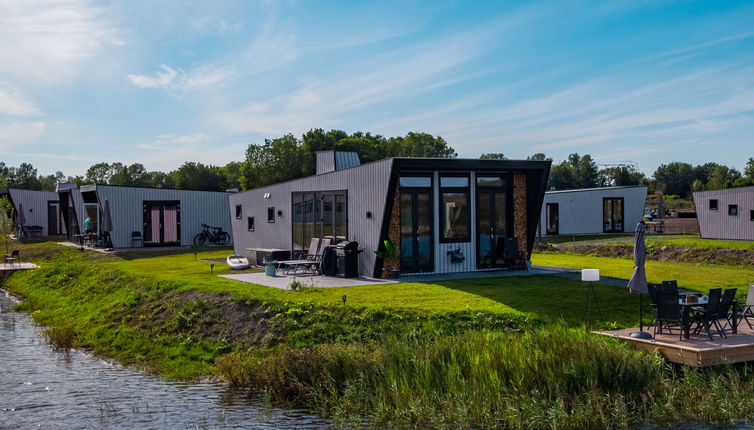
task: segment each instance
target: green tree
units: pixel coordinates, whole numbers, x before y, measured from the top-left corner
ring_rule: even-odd
[[[661,192],[667,195],[678,195],[682,197],[689,197],[690,193],[691,185],[695,179],[698,179],[698,173],[691,164],[680,162],[672,162],[658,167],[652,176],[656,182],[656,191]]]
[[[483,160],[505,160],[508,158],[502,153],[482,153],[479,158]]]
[[[201,163],[193,162],[187,162],[170,174],[174,179],[177,189],[209,191],[224,191],[226,188],[225,178],[218,166],[208,166]]]
[[[293,135],[289,134],[273,140],[266,139],[263,145],[252,144],[248,146],[245,159],[241,169],[242,173],[241,180],[244,189],[256,188],[305,176],[310,173],[305,171],[304,160],[306,159],[302,146]]]
[[[744,174],[747,179],[754,183],[754,158],[750,157],[748,160],[744,170]]]
[[[608,167],[599,171],[599,181],[602,186],[625,186],[638,185],[642,183],[642,181],[646,179],[644,174],[638,171],[632,166],[617,166],[613,167]]]
[[[220,168],[221,172],[225,178],[226,186],[229,188],[241,188],[240,180],[242,173],[241,171],[242,167],[242,163],[234,161],[235,162],[231,162]]]
[[[6,253],[7,255],[9,252],[9,245],[14,229],[13,217],[14,215],[14,208],[7,196],[3,196],[0,200],[0,235],[5,243]]]
[[[578,153],[568,155],[568,159],[552,167],[550,173],[549,188],[556,190],[584,188],[591,188],[599,186],[599,172],[596,164],[588,153],[581,157]]]
[[[442,137],[424,133],[409,132],[403,139],[403,145],[405,152],[404,156],[411,157],[449,158],[456,158],[458,153],[451,147],[448,144]]]
[[[176,188],[174,180],[174,177],[170,174],[159,171],[151,171],[146,174],[146,179],[148,186],[158,188]]]
[[[712,170],[709,176],[709,179],[706,185],[706,189],[710,190],[723,189],[732,187],[735,181],[741,177],[740,173],[735,169],[722,165],[716,165]]]
[[[84,181],[91,184],[108,184],[114,172],[112,167],[109,163],[101,162],[93,165],[88,168],[85,174]]]
[[[12,167],[8,169],[8,187],[32,190],[41,190],[42,185],[37,175],[37,169],[33,167],[30,163],[21,163],[21,165],[17,168]]]
[[[536,153],[529,156],[525,159],[532,161],[544,161],[551,160],[553,159],[548,157],[543,153]]]
[[[150,186],[148,173],[143,165],[139,163],[135,163],[130,165],[124,165],[120,163],[113,163],[111,166],[112,173],[108,181],[108,184],[122,186]]]

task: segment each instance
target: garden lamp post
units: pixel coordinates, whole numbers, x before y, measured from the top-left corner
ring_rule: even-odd
[[[602,316],[600,307],[597,298],[593,283],[600,281],[600,274],[599,269],[582,269],[581,274],[581,280],[588,283],[586,300],[585,319],[589,324],[591,321],[592,301],[597,310],[599,318]]]

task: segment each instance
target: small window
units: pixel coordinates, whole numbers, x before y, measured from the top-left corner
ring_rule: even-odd
[[[476,180],[477,186],[482,187],[503,187],[504,183],[502,177],[490,176],[477,176]]]
[[[236,219],[241,219],[242,217],[242,205],[235,205],[235,215]]]
[[[401,187],[417,187],[428,188],[432,186],[432,181],[431,177],[425,176],[424,177],[420,176],[405,176],[399,178],[399,183]]]
[[[255,222],[254,217],[247,217],[247,221],[248,231],[252,231],[252,233],[255,229]]]
[[[750,210],[750,220],[753,221],[754,221],[754,210]]]
[[[469,183],[468,177],[440,177],[440,187],[468,187]]]
[[[269,223],[274,223],[275,221],[275,208],[273,207],[268,207],[267,210],[267,219]]]
[[[718,210],[718,200],[716,199],[710,199],[709,202],[709,209],[712,210]]]
[[[728,205],[728,214],[731,216],[737,216],[738,214],[738,206],[736,205]]]

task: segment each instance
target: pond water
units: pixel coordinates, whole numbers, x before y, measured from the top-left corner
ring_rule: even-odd
[[[67,353],[53,351],[41,334],[41,329],[31,322],[30,315],[13,311],[13,307],[17,302],[0,289],[0,429],[33,428],[127,428],[132,429],[151,428],[213,429],[218,428],[293,429],[330,427],[330,422],[300,410],[281,409],[266,407],[243,391],[231,390],[227,385],[216,383],[169,383],[152,376],[95,358],[83,352],[75,350]]]

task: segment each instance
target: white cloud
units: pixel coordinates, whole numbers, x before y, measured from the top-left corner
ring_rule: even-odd
[[[138,156],[133,157],[129,162],[138,162],[143,164],[150,170],[156,169],[167,172],[176,168],[187,161],[196,161],[205,164],[224,165],[231,161],[236,161],[243,157],[245,146],[236,144],[226,145],[219,144],[212,136],[203,133],[183,134],[164,134],[158,135],[149,143],[136,145],[137,148],[147,150],[148,152],[140,152]]]
[[[33,103],[26,98],[21,92],[11,87],[0,84],[0,114],[20,116],[26,116],[39,115],[41,112],[35,107]]]
[[[129,74],[127,77],[132,84],[142,88],[154,88],[170,90],[187,90],[207,88],[218,84],[230,77],[234,74],[234,69],[227,67],[221,67],[209,65],[201,66],[193,70],[186,72],[180,69],[175,69],[162,64],[159,68],[163,71],[158,71],[152,76]]]
[[[176,147],[176,145],[183,145],[187,144],[191,145],[206,142],[211,138],[207,134],[201,133],[196,133],[194,134],[184,135],[164,134],[155,136],[155,140],[147,144],[143,144],[135,145],[139,148],[155,150],[162,150],[168,147]]]
[[[0,147],[5,148],[15,147],[19,144],[24,144],[39,138],[45,134],[48,125],[46,122],[38,121],[28,121],[26,122],[16,122],[0,125]]]
[[[0,57],[3,65],[0,73],[23,79],[35,79],[40,81],[57,83],[61,80],[70,79],[78,73],[83,63],[102,51],[104,47],[122,43],[116,36],[116,31],[101,15],[101,10],[92,6],[87,0],[26,0],[22,1],[0,1]]]

